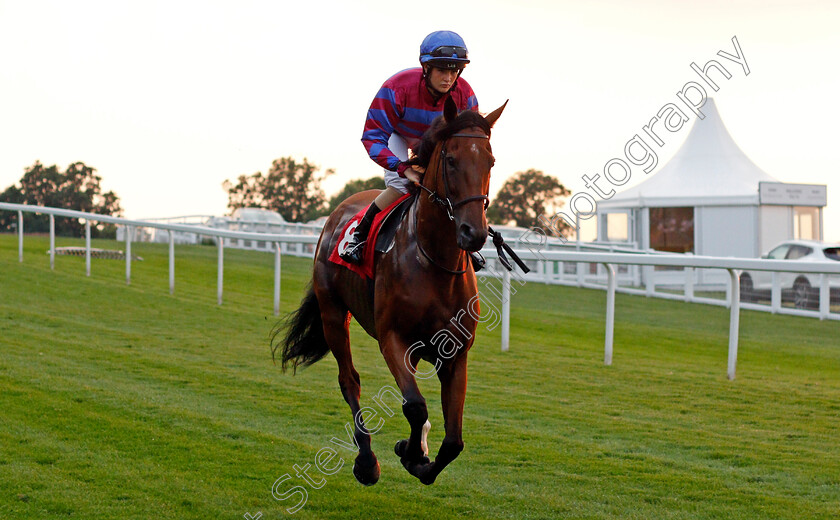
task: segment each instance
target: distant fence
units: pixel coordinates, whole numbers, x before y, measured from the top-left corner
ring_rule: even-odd
[[[527,275],[498,268],[496,251],[489,245],[482,251],[488,260],[488,269],[479,273],[481,281],[488,277],[499,277],[502,282],[498,295],[502,305],[501,320],[502,350],[509,350],[510,295],[516,292],[511,286],[512,275],[521,286],[529,281],[568,285],[606,290],[605,364],[612,364],[615,303],[615,293],[619,292],[730,307],[728,377],[734,379],[737,357],[740,308],[836,320],[840,320],[840,314],[831,312],[829,276],[840,275],[840,262],[795,262],[780,260],[712,257],[636,251],[616,244],[562,244],[555,242],[540,250],[516,248],[520,257],[535,267],[534,272]],[[132,234],[135,229],[150,228],[169,231],[169,277],[170,293],[174,292],[175,233],[188,233],[215,238],[218,249],[217,276],[217,301],[222,304],[225,242],[229,240],[252,241],[271,244],[275,254],[274,285],[274,314],[279,315],[281,260],[281,250],[294,246],[291,253],[311,257],[312,253],[303,247],[316,244],[319,236],[311,234],[277,234],[234,231],[187,224],[132,220],[69,210],[5,203],[0,203],[0,210],[17,211],[18,218],[19,258],[23,262],[23,211],[50,215],[50,267],[54,268],[55,244],[54,216],[85,220],[85,240],[86,274],[90,276],[90,221],[124,225],[126,283],[130,284]],[[781,287],[776,273],[812,273],[819,276],[819,302],[817,310],[785,308],[781,306]],[[741,302],[739,275],[744,270],[774,272],[770,306]],[[726,274],[725,299],[716,299],[694,295],[694,271],[700,269],[724,270]],[[684,269],[684,293],[678,294],[657,290],[653,271],[655,267]],[[644,277],[645,289],[618,286],[617,270],[634,265],[648,271]],[[639,271],[625,270],[624,282],[638,285]],[[516,237],[509,237],[514,245],[529,244]],[[582,267],[587,265],[596,267],[587,273]]]
[[[281,263],[281,244],[316,244],[319,237],[315,235],[269,234],[232,231],[188,224],[140,221],[63,209],[5,203],[0,203],[0,210],[16,211],[18,215],[18,237],[19,261],[23,262],[24,224],[23,226],[23,212],[48,214],[50,218],[50,267],[54,270],[55,260],[55,216],[85,220],[85,253],[86,275],[90,277],[91,267],[91,238],[90,225],[91,221],[114,224],[125,228],[124,234],[126,270],[126,283],[130,285],[132,260],[131,249],[133,232],[137,229],[150,228],[169,231],[169,282],[170,294],[175,292],[175,233],[191,233],[201,236],[214,237],[218,248],[217,275],[217,301],[220,306],[223,300],[224,258],[225,239],[257,240],[273,244],[275,252],[274,273],[274,314],[279,316]]]
[[[735,378],[739,332],[739,308],[768,310],[766,306],[741,302],[739,274],[743,270],[758,271],[807,273],[819,275],[819,311],[778,308],[776,304],[780,299],[780,288],[777,277],[773,284],[772,297],[774,304],[770,310],[804,316],[817,316],[821,319],[840,320],[840,314],[830,312],[830,296],[829,275],[840,275],[840,262],[795,262],[780,260],[698,256],[675,254],[625,253],[604,253],[592,252],[521,250],[517,253],[522,259],[542,263],[542,271],[530,276],[533,281],[564,283],[562,279],[555,279],[544,266],[553,263],[595,264],[603,266],[607,274],[606,286],[584,281],[586,277],[580,276],[573,280],[566,280],[565,284],[591,288],[606,289],[605,364],[612,364],[613,348],[615,304],[615,293],[619,291],[627,293],[726,306],[730,308],[729,352],[727,373],[730,380]],[[617,287],[616,266],[626,266],[686,268],[686,289],[683,295],[657,292],[653,283],[649,283],[644,290]],[[692,292],[693,269],[721,269],[727,271],[729,282],[726,288],[726,300],[696,297]],[[487,275],[502,277],[501,291],[490,290],[485,292],[496,293],[502,305],[501,319],[502,350],[507,350],[509,345],[510,296],[516,290],[511,287],[511,273],[504,269],[495,269]],[[515,271],[513,277],[517,278],[519,284],[524,285],[529,279]],[[484,251],[488,259],[496,259],[498,254],[494,251]],[[559,272],[564,272],[561,265]]]
[[[238,219],[230,217],[220,217],[209,215],[185,215],[173,217],[142,219],[143,222],[173,224],[185,224],[237,232],[256,233],[261,237],[266,234],[299,236],[303,235],[320,236],[323,225],[285,222],[281,223]],[[236,249],[246,249],[267,252],[273,252],[274,243],[263,239],[255,240],[244,238],[224,237],[225,247]],[[170,241],[172,232],[165,229],[150,227],[142,235],[135,232],[134,241],[145,242],[166,243]],[[300,256],[314,256],[314,244],[281,242],[281,253],[285,255]],[[194,233],[182,232],[175,232],[175,244],[200,244],[200,236]],[[123,239],[121,227],[117,235],[118,240]]]

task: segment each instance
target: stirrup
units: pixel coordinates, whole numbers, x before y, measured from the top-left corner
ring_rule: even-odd
[[[478,251],[474,252],[470,252],[469,255],[475,272],[477,272],[484,268],[486,264],[486,260],[482,254]]]
[[[339,257],[346,262],[358,265],[362,263],[364,258],[364,251],[367,240],[357,242],[353,239],[347,246],[344,252],[340,253]]]

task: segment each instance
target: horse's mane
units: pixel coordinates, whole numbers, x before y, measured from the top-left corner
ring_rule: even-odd
[[[491,126],[480,113],[470,110],[466,110],[457,115],[455,119],[447,123],[443,116],[436,117],[429,129],[424,134],[415,150],[412,150],[412,156],[408,163],[426,168],[431,161],[433,152],[438,143],[463,130],[477,126],[489,136],[491,132]]]

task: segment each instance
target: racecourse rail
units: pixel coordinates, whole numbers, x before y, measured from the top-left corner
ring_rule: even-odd
[[[585,282],[583,276],[578,276],[576,281],[567,284],[606,290],[605,350],[604,361],[606,365],[612,364],[615,308],[615,295],[617,291],[728,306],[730,310],[729,344],[727,370],[728,379],[735,379],[739,332],[739,308],[766,310],[759,305],[740,302],[739,272],[743,270],[818,274],[820,281],[820,299],[817,313],[791,309],[779,309],[778,303],[780,291],[777,278],[773,285],[773,312],[817,316],[821,319],[840,320],[840,315],[830,312],[829,275],[840,275],[840,262],[793,262],[780,260],[698,256],[673,254],[592,252],[539,250],[529,249],[516,251],[521,259],[535,261],[539,264],[552,263],[586,263],[603,265],[607,275],[606,287]],[[137,228],[151,228],[169,231],[169,281],[170,293],[174,293],[174,259],[175,232],[194,233],[198,235],[215,237],[218,249],[217,278],[217,299],[220,306],[223,300],[224,238],[269,242],[274,244],[274,314],[279,315],[280,300],[281,244],[298,244],[300,254],[302,244],[316,244],[319,237],[314,235],[279,234],[240,232],[194,225],[134,220],[63,209],[5,203],[0,203],[0,210],[17,211],[18,223],[19,261],[23,263],[23,245],[24,237],[23,212],[46,214],[50,215],[50,267],[54,270],[55,242],[55,216],[82,219],[85,223],[85,241],[86,275],[91,275],[90,221],[126,226],[125,241],[126,283],[130,285],[132,231]],[[644,290],[617,287],[615,265],[683,268],[687,271],[685,295],[656,293],[653,283],[648,282]],[[722,269],[728,271],[727,297],[724,301],[694,297],[690,274],[695,269]],[[501,348],[508,351],[511,284],[511,273],[504,269],[487,271],[486,276],[498,275],[501,270],[502,289],[499,295],[502,304],[501,321]],[[521,285],[527,280],[547,281],[543,271],[543,280],[539,277],[515,275]],[[489,260],[498,258],[496,251],[490,248],[482,251]]]
[[[63,209],[5,203],[0,203],[0,210],[18,211],[18,225],[19,261],[23,263],[23,241],[24,237],[23,212],[48,214],[50,218],[50,267],[54,270],[55,246],[55,227],[54,220],[56,216],[81,219],[85,221],[85,253],[86,275],[90,277],[91,265],[91,242],[90,221],[126,226],[125,241],[126,283],[131,284],[131,254],[132,232],[134,228],[155,228],[169,231],[169,284],[170,294],[174,293],[175,281],[175,232],[184,232],[217,238],[218,253],[217,270],[217,301],[220,306],[223,300],[224,238],[267,241],[275,243],[274,280],[274,314],[279,316],[280,304],[281,243],[316,244],[319,237],[314,235],[272,234],[231,231],[194,225],[140,221]]]

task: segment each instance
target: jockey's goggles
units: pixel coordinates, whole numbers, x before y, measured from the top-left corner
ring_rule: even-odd
[[[444,58],[467,59],[468,54],[466,48],[457,46],[441,46],[434,49],[429,55],[433,58]]]

